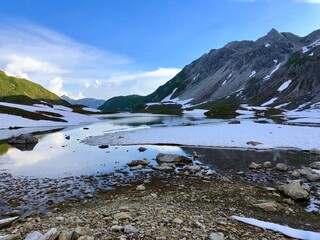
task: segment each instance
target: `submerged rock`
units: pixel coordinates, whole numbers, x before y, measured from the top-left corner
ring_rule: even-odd
[[[285,194],[295,200],[305,200],[310,198],[309,194],[300,184],[300,180],[295,180],[287,184],[279,187],[284,193]]]

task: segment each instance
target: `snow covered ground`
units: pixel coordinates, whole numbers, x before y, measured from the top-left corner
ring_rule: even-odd
[[[240,217],[236,216],[232,216],[232,219],[243,222],[244,223],[263,228],[275,231],[280,232],[283,234],[292,238],[298,239],[309,240],[319,240],[320,238],[320,234],[319,232],[315,232],[302,230],[290,228],[290,227],[277,224],[269,222],[261,221],[256,219],[250,218]]]
[[[53,126],[51,127],[64,126],[77,125],[81,123],[89,123],[98,121],[99,120],[95,117],[72,112],[72,109],[64,106],[56,105],[52,108],[46,105],[38,104],[32,106],[19,104],[8,103],[4,102],[0,102],[0,105],[8,107],[16,108],[31,112],[43,111],[55,113],[62,115],[61,119],[67,122],[59,122],[44,120],[35,120],[29,119],[19,116],[0,113],[0,129],[7,128],[15,126],[22,127],[44,127]]]
[[[241,124],[229,124],[225,122],[220,122],[215,124],[190,126],[162,127],[145,129],[112,134],[108,134],[91,138],[86,141],[88,144],[97,145],[107,143],[114,145],[147,144],[177,144],[195,146],[226,147],[252,148],[253,146],[246,143],[252,141],[262,143],[253,147],[256,148],[264,149],[271,148],[297,148],[307,150],[314,148],[320,148],[320,128],[314,127],[295,126],[271,124],[261,124],[243,120]]]

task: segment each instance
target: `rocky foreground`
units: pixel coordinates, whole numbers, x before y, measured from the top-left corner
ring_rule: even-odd
[[[128,164],[133,172],[140,175],[138,180],[127,185],[110,190],[101,190],[95,193],[95,198],[84,198],[78,202],[57,203],[50,206],[47,212],[42,214],[35,212],[29,216],[23,218],[9,216],[18,212],[13,211],[6,213],[5,220],[0,220],[0,240],[26,239],[31,240],[49,240],[62,239],[71,240],[78,239],[82,240],[99,239],[289,239],[280,233],[275,232],[244,224],[231,218],[231,216],[244,216],[281,224],[300,229],[316,231],[320,231],[320,215],[319,210],[309,213],[303,210],[310,200],[310,193],[314,194],[318,188],[318,180],[314,179],[318,172],[309,167],[294,170],[284,164],[273,166],[269,161],[262,165],[251,163],[249,172],[228,172],[223,173],[208,171],[203,171],[203,167],[196,165],[189,165],[193,162],[184,157],[177,157],[171,158],[166,155],[158,155],[159,166],[151,166],[147,160],[134,161]],[[175,164],[182,163],[187,165],[179,170],[175,169]],[[154,168],[154,172],[142,171],[136,171],[143,168]],[[299,181],[310,184],[302,186]],[[314,177],[309,181],[310,176]],[[169,159],[174,159],[174,163]]]

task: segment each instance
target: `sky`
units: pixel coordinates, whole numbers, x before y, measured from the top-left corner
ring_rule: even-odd
[[[147,95],[176,75],[183,67],[212,49],[222,47],[230,41],[239,40],[255,40],[266,34],[274,27],[281,32],[291,32],[303,37],[320,27],[320,0],[116,0],[0,0],[0,68],[10,75],[26,78],[40,84],[59,95],[65,94],[73,98],[93,97],[103,99],[108,99],[114,96],[134,94]]]

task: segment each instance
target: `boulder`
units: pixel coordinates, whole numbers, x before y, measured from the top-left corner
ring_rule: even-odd
[[[272,167],[272,163],[269,161],[265,162],[263,164],[264,169],[265,168],[271,168]]]
[[[166,154],[160,153],[156,156],[156,160],[160,166],[163,163],[173,163],[179,165],[183,165],[192,163],[192,160],[189,158],[185,156],[181,155],[171,154]]]
[[[258,146],[256,145],[261,145],[263,143],[254,141],[250,141],[246,143],[247,145]]]
[[[257,169],[261,168],[261,164],[256,164],[255,162],[251,162],[251,164],[249,166],[250,169]]]
[[[62,232],[60,235],[58,240],[72,240],[73,231],[68,231],[70,232]]]
[[[8,218],[0,220],[0,229],[4,228],[5,227],[11,226],[13,222],[17,220],[19,218],[18,216],[16,217]]]
[[[288,170],[288,166],[286,164],[282,163],[278,163],[277,165],[276,163],[276,169],[280,171],[287,171]]]
[[[10,138],[8,142],[10,144],[33,144],[38,143],[38,139],[36,138],[31,134],[21,134],[21,135],[14,137]]]
[[[252,205],[259,208],[265,211],[266,212],[274,212],[278,211],[282,209],[281,205],[273,201],[269,202],[266,202]]]
[[[309,194],[300,184],[300,180],[294,180],[288,184],[285,185],[280,187],[280,188],[284,193],[286,195],[290,197],[295,200],[305,200],[310,198]]]
[[[308,180],[313,182],[318,181],[320,180],[320,173],[318,173],[308,172],[305,176]]]
[[[152,163],[147,159],[145,158],[141,160],[134,160],[126,164],[130,167],[133,167],[139,165],[149,165]]]
[[[318,162],[315,162],[311,164],[310,163],[310,167],[316,169],[320,169],[320,161],[316,161]]]
[[[188,171],[193,172],[199,172],[201,170],[201,166],[195,165],[188,166],[190,165],[186,166],[186,168],[184,168]]]

